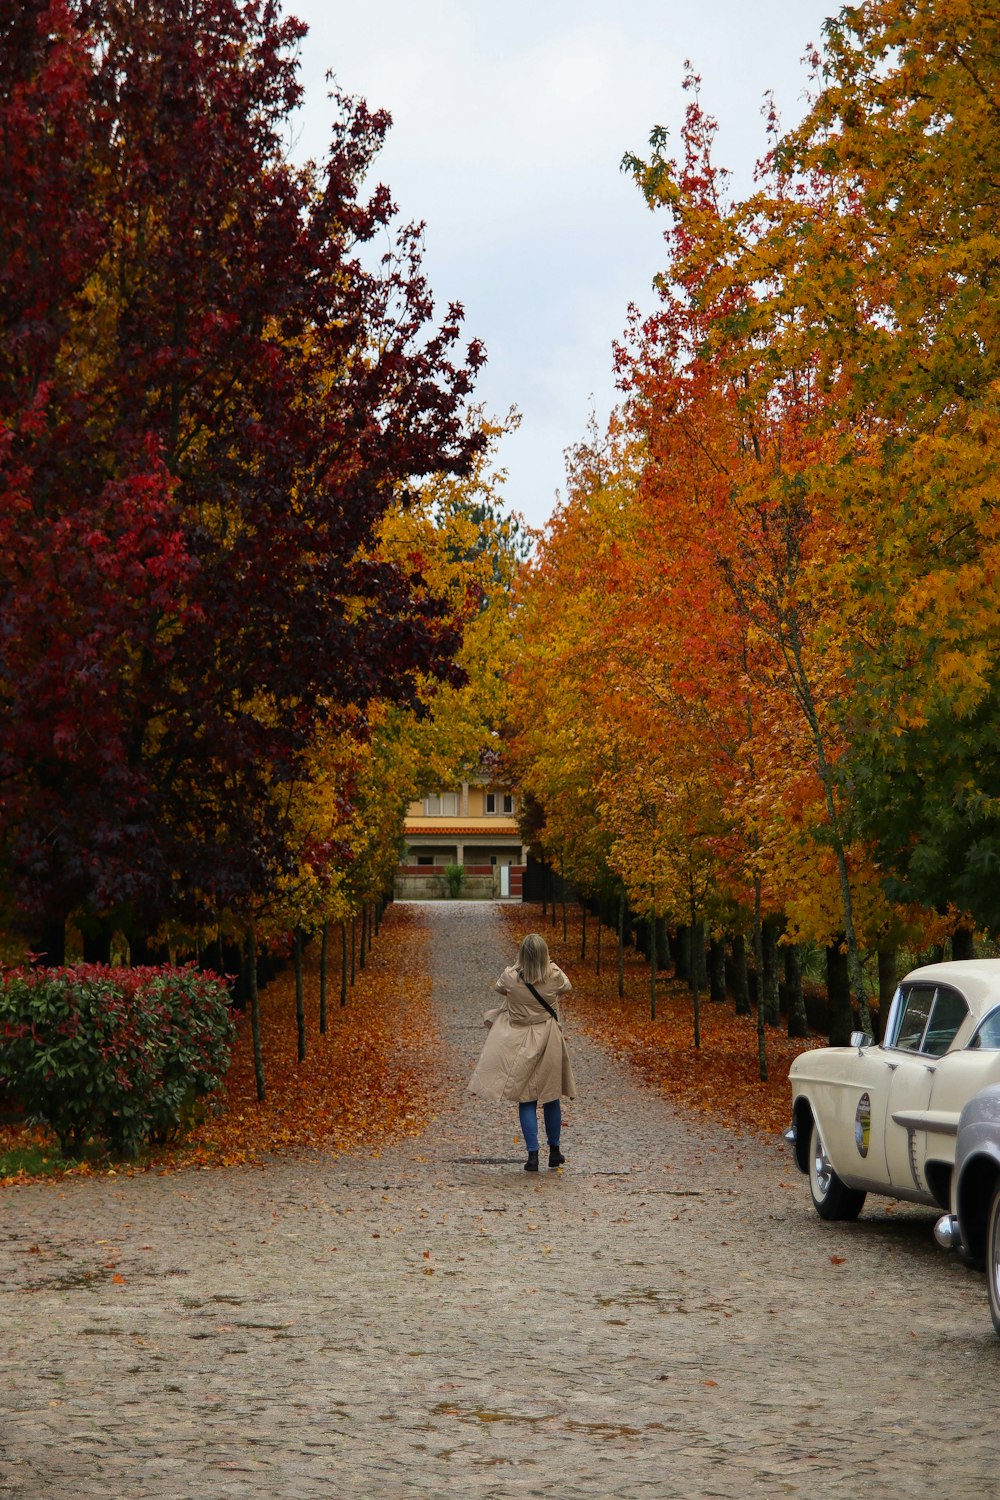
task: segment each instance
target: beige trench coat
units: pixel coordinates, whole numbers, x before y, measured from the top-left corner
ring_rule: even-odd
[[[483,1014],[489,1033],[469,1084],[469,1092],[494,1101],[545,1103],[563,1096],[575,1098],[575,1082],[566,1043],[559,1026],[533,996],[513,965],[506,969],[494,986],[504,997],[503,1004]],[[557,1010],[557,998],[573,988],[559,967],[552,963],[547,978],[534,984],[537,991]]]

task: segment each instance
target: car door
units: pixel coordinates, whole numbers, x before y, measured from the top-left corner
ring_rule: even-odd
[[[947,1051],[939,1060],[933,1078],[924,1139],[924,1160],[954,1162],[958,1118],[965,1104],[982,1089],[1000,1081],[1000,1008],[980,1023],[967,1046]]]
[[[933,1062],[918,1055],[912,1057],[902,1056],[895,1061],[890,1082],[886,1126],[886,1155],[890,1181],[894,1188],[909,1191],[925,1191],[925,1184],[919,1169],[926,1154],[925,1131],[920,1122],[929,1107],[936,1066]]]
[[[952,1042],[968,1016],[968,1005],[963,996],[950,986],[914,985],[905,997],[891,1053],[894,1066],[890,1084],[886,1128],[886,1148],[891,1184],[903,1194],[919,1193],[933,1198],[924,1169],[929,1156],[938,1161],[954,1160],[954,1137],[960,1105],[953,1102],[968,1087],[975,1093],[974,1073],[988,1071],[988,1064],[977,1063],[967,1051],[949,1052]]]

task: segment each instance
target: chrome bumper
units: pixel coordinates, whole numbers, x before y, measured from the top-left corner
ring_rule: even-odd
[[[953,1250],[959,1248],[962,1242],[958,1219],[954,1214],[944,1214],[936,1223],[934,1229],[934,1235],[938,1245],[947,1250]]]

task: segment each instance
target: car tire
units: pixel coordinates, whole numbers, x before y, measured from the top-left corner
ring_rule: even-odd
[[[817,1123],[813,1120],[810,1136],[808,1176],[812,1201],[819,1216],[826,1220],[856,1220],[866,1200],[866,1192],[847,1188],[834,1170],[827,1155]]]
[[[989,1211],[986,1241],[986,1271],[989,1306],[995,1330],[1000,1336],[1000,1180],[995,1185]]]

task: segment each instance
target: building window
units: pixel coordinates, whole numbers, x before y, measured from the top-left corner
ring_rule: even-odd
[[[432,866],[434,862],[433,856],[427,855],[418,855],[417,862],[418,866]]]
[[[425,816],[457,816],[459,811],[459,793],[445,792],[426,796],[424,803]]]
[[[503,812],[506,814],[512,814],[514,810],[514,800],[513,795],[506,792],[503,796]]]
[[[488,814],[494,814],[497,810],[497,804],[496,794],[489,790],[485,795],[485,812]]]

